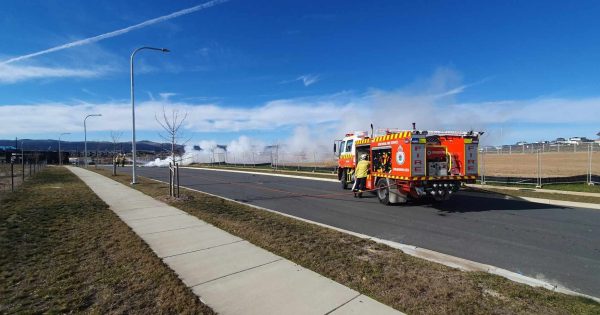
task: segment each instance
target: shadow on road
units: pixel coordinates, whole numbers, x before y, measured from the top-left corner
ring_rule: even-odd
[[[429,206],[442,212],[461,213],[500,210],[509,210],[513,211],[526,210],[553,209],[568,209],[566,207],[544,204],[520,200],[516,197],[510,197],[510,199],[503,199],[503,195],[499,194],[489,195],[478,193],[459,193],[451,197],[451,200],[441,202],[429,203]],[[425,203],[419,205],[425,206]]]

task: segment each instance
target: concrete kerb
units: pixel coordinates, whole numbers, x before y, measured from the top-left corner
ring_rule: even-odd
[[[580,192],[560,190],[543,189],[533,188],[512,187],[508,186],[487,185],[475,184],[469,184],[466,186],[471,187],[484,189],[487,188],[492,188],[510,190],[516,190],[516,191],[525,189],[528,191],[547,193],[559,194],[572,195],[581,196],[596,197],[600,198],[600,193]]]
[[[542,287],[547,289],[553,291],[570,295],[588,298],[600,303],[600,298],[573,291],[565,287],[513,272],[502,268],[465,259],[422,248],[416,246],[390,241],[351,231],[295,216],[287,214],[270,209],[242,202],[225,197],[194,189],[182,186],[181,188],[197,192],[239,204],[266,211],[316,225],[334,230],[361,238],[366,239],[398,249],[409,255],[437,263],[464,271],[476,271],[485,272],[503,277],[515,282],[528,285],[534,287]],[[165,183],[159,180],[148,178],[153,181]]]
[[[496,196],[489,194],[486,196],[489,198],[493,198],[509,200],[518,200],[530,202],[550,205],[563,207],[584,208],[591,209],[600,210],[600,204],[578,202],[558,200],[542,198],[527,197],[521,196],[507,196],[509,195],[501,196]],[[478,189],[485,190],[485,185],[483,188],[475,187],[477,186],[468,185],[468,187],[473,187]],[[473,191],[473,193],[480,194],[485,194],[485,192],[481,192]],[[501,188],[499,187],[493,187],[496,188]],[[492,193],[496,192],[490,191]]]

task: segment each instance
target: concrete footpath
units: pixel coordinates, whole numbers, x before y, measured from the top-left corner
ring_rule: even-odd
[[[222,314],[401,314],[401,313],[362,294],[232,235],[178,209],[170,206],[138,191],[96,173],[80,168],[68,167],[68,169],[82,179],[125,223],[129,225],[170,268],[176,272],[179,277],[201,300],[215,311]]]

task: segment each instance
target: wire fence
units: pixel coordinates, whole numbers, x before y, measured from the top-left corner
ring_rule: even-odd
[[[27,161],[19,163],[11,163],[4,160],[0,160],[0,191],[4,192],[9,191],[14,191],[26,180],[47,166],[45,161],[29,162]]]
[[[566,183],[577,183],[600,184],[600,147],[597,143],[577,144],[549,144],[541,143],[527,145],[496,147],[481,147],[479,155],[479,179],[482,184],[491,183],[541,186],[549,184]],[[333,174],[337,172],[337,159],[332,152],[313,151],[300,153],[279,149],[271,150],[236,152],[218,151],[194,153],[187,152],[181,156],[176,157],[175,161],[181,165],[199,164],[207,166],[211,165],[244,168],[261,168],[285,171],[316,172]],[[146,155],[137,158],[138,165],[167,166],[171,162],[169,158]],[[113,164],[112,158],[92,158],[93,164]],[[132,160],[128,157],[125,164],[130,165]],[[155,163],[157,158],[162,163]]]
[[[513,145],[493,146],[486,146],[479,149],[487,154],[516,154],[535,153],[539,151],[543,153],[549,153],[553,152],[560,153],[570,153],[587,152],[590,147],[595,151],[600,151],[600,143],[590,142],[586,143],[534,143]]]
[[[541,145],[532,151],[528,149],[521,151],[492,150],[480,149],[479,160],[479,171],[481,184],[492,183],[523,185],[532,185],[538,187],[549,184],[586,183],[590,185],[600,184],[600,147],[596,144],[590,144],[571,145],[567,150],[559,151],[558,147],[550,148]]]

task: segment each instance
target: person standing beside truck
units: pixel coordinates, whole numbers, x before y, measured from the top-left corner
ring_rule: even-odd
[[[362,193],[365,189],[367,176],[368,176],[370,164],[367,158],[367,154],[363,154],[360,156],[360,160],[357,164],[355,170],[355,179],[356,183],[354,193],[354,197],[362,198]]]

